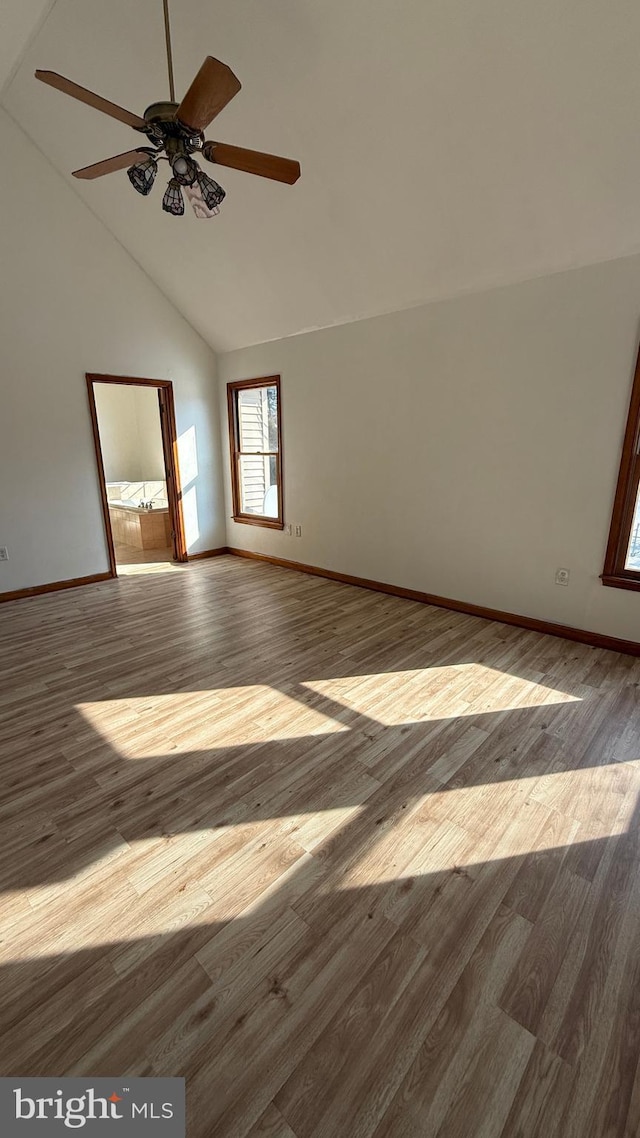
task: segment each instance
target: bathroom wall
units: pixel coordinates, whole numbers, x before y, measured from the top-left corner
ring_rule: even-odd
[[[164,480],[165,474],[157,389],[147,387],[134,387],[126,385],[95,383],[94,388],[102,451],[107,482],[126,481],[131,482]]]

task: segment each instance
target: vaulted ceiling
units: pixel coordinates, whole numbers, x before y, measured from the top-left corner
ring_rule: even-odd
[[[137,112],[167,94],[161,0],[18,0],[37,19],[50,9],[3,94],[3,104],[65,178],[209,343],[223,350],[617,256],[640,250],[640,5],[628,0],[373,0],[173,0],[172,19],[177,90],[184,91],[207,53],[230,64],[244,87],[207,132],[211,138],[300,159],[303,176],[293,188],[222,168],[210,169],[228,192],[219,217],[208,221],[164,215],[159,184],[147,200],[134,193],[124,171],[87,184],[71,178],[70,171],[134,146],[139,137],[126,127],[34,80],[34,67],[55,70]],[[18,25],[17,51],[26,38]]]
[[[0,92],[12,77],[14,70],[19,63],[32,38],[36,34],[56,0],[2,0],[0,7]]]

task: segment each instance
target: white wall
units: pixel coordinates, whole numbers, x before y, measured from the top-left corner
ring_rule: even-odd
[[[144,481],[165,480],[165,470],[158,396],[157,389],[143,387],[133,388],[137,429],[140,477]]]
[[[188,539],[191,552],[218,546],[225,543],[220,470],[220,437],[215,389],[215,358],[208,348],[4,112],[0,110],[0,151],[11,159],[0,163],[0,199],[4,204],[0,241],[0,546],[8,546],[10,561],[0,564],[0,592],[100,572],[108,567],[84,375],[86,371],[173,379],[178,433],[196,444],[197,458],[182,475],[189,501]]]
[[[135,389],[123,386],[95,384],[94,387],[102,453],[107,482],[120,481],[137,481],[141,479],[140,469],[139,434],[136,414]]]
[[[164,481],[165,473],[161,428],[157,390],[149,387],[95,383],[94,388],[100,435],[101,447],[107,482],[116,481]]]
[[[282,373],[285,519],[303,526],[302,538],[228,521],[228,544],[448,597],[625,638],[640,639],[640,596],[601,585],[600,581],[638,339],[640,307],[640,257],[634,257],[228,353],[220,358],[221,411],[225,401],[224,381]],[[557,567],[571,569],[569,588],[554,584]],[[228,458],[224,463],[228,509],[230,500]]]

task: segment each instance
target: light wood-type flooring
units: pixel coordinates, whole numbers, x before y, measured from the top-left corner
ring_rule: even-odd
[[[141,550],[117,541],[114,546],[118,575],[130,574],[136,571],[149,571],[148,566],[163,566],[165,569],[174,565],[173,558],[173,551],[169,548]]]
[[[634,1138],[640,1133],[640,660],[226,555],[165,574],[135,576],[0,606],[0,1075],[185,1075],[191,1138]]]

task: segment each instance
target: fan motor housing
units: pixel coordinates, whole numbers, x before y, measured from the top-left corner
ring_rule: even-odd
[[[162,143],[170,160],[178,153],[189,154],[202,148],[204,140],[202,133],[184,124],[176,116],[178,103],[161,101],[151,104],[144,112],[145,121],[148,125],[147,134],[158,143]]]
[[[147,122],[161,122],[165,121],[170,122],[175,119],[175,113],[178,108],[178,104],[174,102],[162,101],[151,104],[145,111],[143,116]]]

